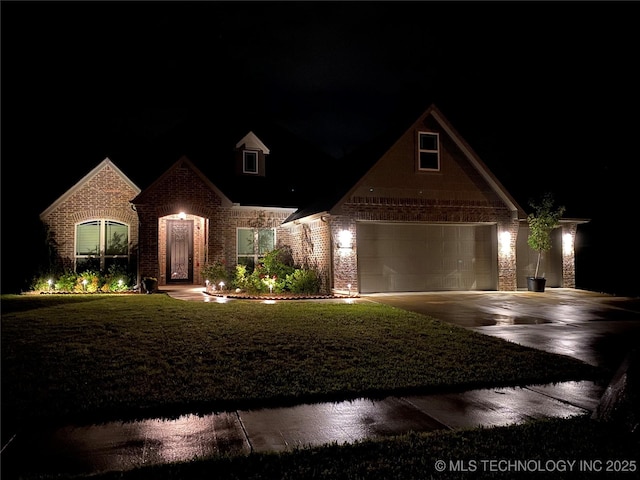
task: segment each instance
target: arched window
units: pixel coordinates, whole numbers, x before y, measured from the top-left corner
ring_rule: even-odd
[[[129,226],[123,223],[102,219],[81,223],[76,226],[76,246],[75,251],[76,271],[95,270],[107,271],[112,265],[128,266],[129,260]]]

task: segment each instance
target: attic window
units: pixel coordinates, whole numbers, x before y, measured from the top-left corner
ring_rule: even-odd
[[[431,133],[419,132],[418,153],[418,169],[421,171],[436,171],[440,170],[439,155],[439,133]]]
[[[243,173],[247,173],[258,174],[258,151],[251,151],[245,150],[243,153]]]

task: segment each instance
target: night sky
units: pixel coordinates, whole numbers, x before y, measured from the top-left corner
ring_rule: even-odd
[[[551,190],[570,216],[592,220],[578,231],[578,286],[639,294],[637,236],[629,228],[637,217],[638,163],[640,34],[636,2],[461,2],[206,2],[65,2],[1,1],[2,278],[5,286],[12,259],[28,255],[18,231],[107,156],[140,186],[146,186],[140,158],[172,128],[184,122],[214,118],[227,107],[266,113],[280,124],[338,157],[393,126],[393,120],[409,113],[412,121],[433,102],[527,211],[529,198]]]

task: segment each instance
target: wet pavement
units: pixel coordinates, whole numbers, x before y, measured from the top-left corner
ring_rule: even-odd
[[[381,438],[410,432],[425,432],[447,429],[500,426],[519,423],[533,419],[582,415],[593,411],[604,391],[602,386],[587,381],[515,388],[481,389],[458,393],[386,398],[381,400],[360,399],[349,401],[298,405],[293,407],[233,411],[201,416],[186,415],[170,420],[153,419],[129,422],[113,422],[100,425],[72,426],[21,435],[2,453],[3,477],[10,472],[20,472],[24,475],[53,474],[63,473],[76,475],[128,470],[140,467],[214,457],[218,455],[247,455],[253,452],[278,452],[330,443],[343,444],[373,438]]]
[[[365,295],[366,299],[431,316],[484,334],[494,336],[526,346],[576,358],[592,365],[599,366],[615,371],[631,349],[637,348],[640,343],[640,298],[618,297],[601,293],[575,289],[551,288],[542,293],[524,291],[512,292],[439,292]]]
[[[3,477],[10,471],[38,473],[77,473],[86,474],[222,455],[245,455],[255,452],[285,451],[305,446],[350,442],[416,431],[507,425],[544,417],[567,417],[593,412],[605,390],[603,386],[585,381],[512,388],[483,389],[457,393],[385,398],[380,400],[360,399],[349,401],[298,405],[293,407],[234,411],[201,416],[187,415],[171,420],[151,419],[133,422],[114,422],[101,425],[68,426],[43,432],[18,434],[2,451]],[[529,346],[576,357],[586,362],[616,369],[630,346],[638,344],[640,329],[640,300],[569,289],[547,289],[546,293],[516,292],[482,292],[395,294],[378,294],[348,299],[333,299],[320,301],[378,302],[425,314],[484,333]],[[191,286],[168,290],[171,296],[182,300],[212,302],[229,300],[208,295],[199,287]]]

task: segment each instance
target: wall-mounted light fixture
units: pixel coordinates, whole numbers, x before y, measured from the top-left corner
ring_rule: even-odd
[[[563,236],[563,254],[566,255],[571,255],[573,252],[573,236],[569,233],[565,233]]]
[[[505,256],[511,254],[511,233],[508,231],[502,231],[499,235],[499,239],[500,253]]]
[[[178,218],[181,220],[185,220],[186,218],[186,214],[185,212],[181,212],[178,214]]]
[[[352,247],[352,235],[351,231],[347,230],[341,230],[338,234],[338,244],[339,248],[344,249],[351,249]]]

